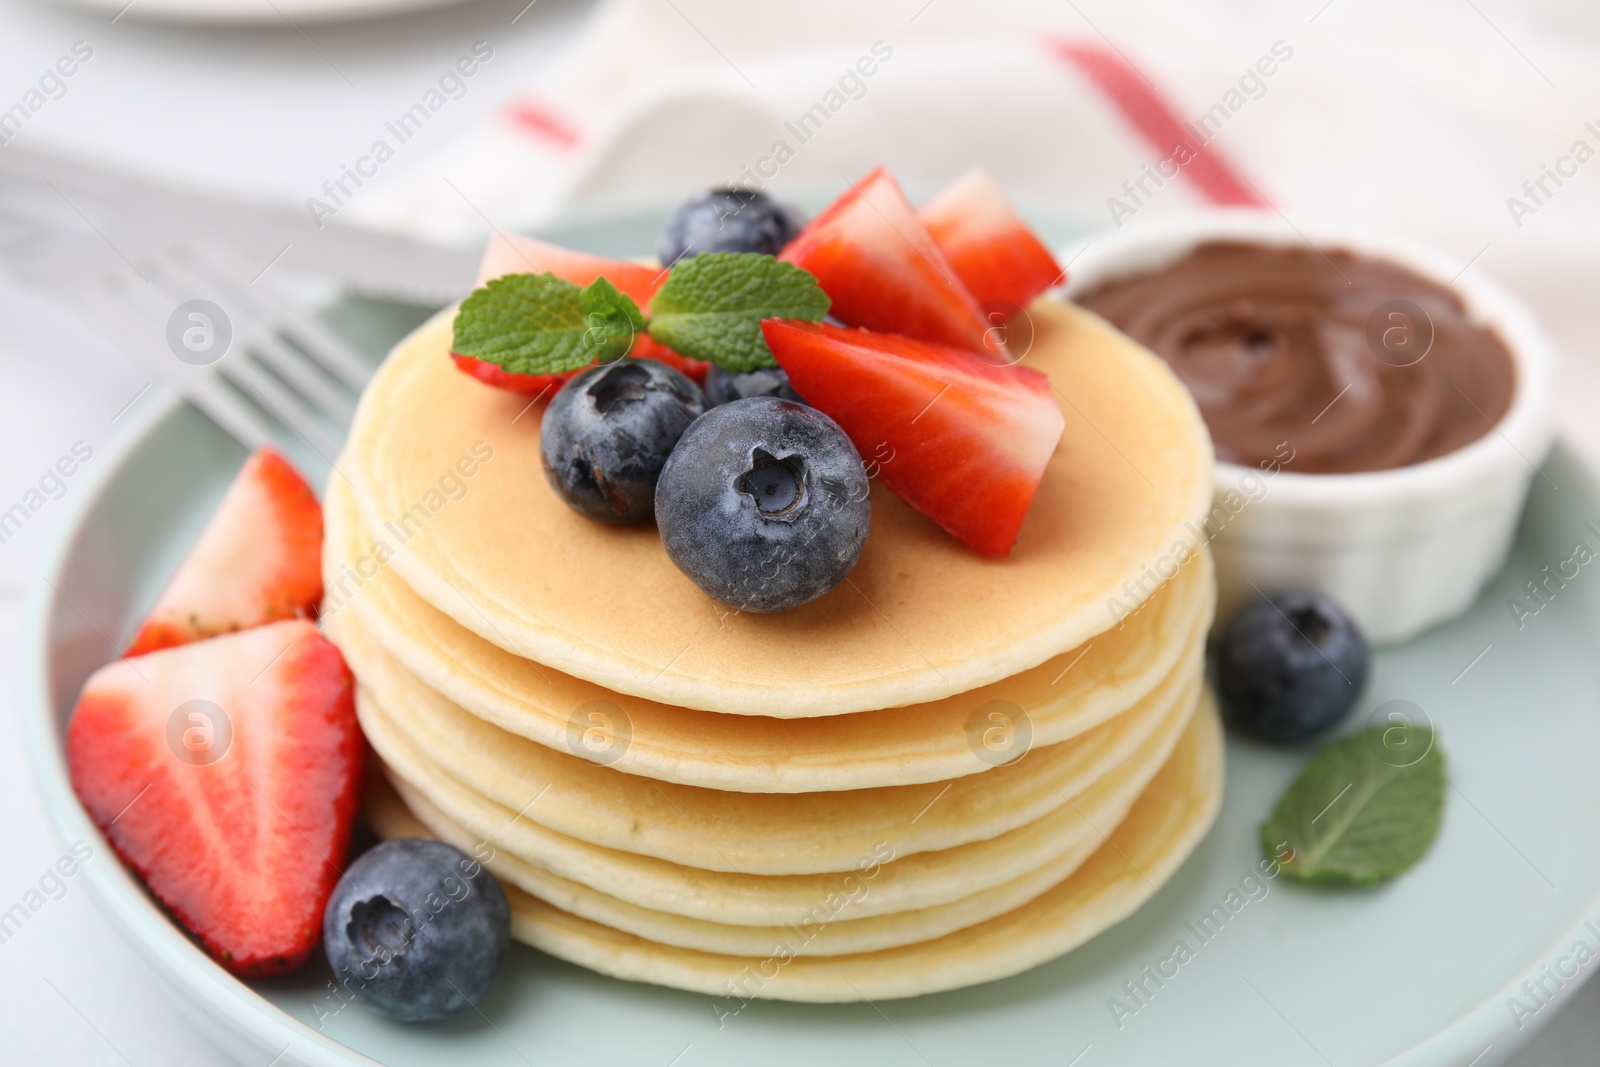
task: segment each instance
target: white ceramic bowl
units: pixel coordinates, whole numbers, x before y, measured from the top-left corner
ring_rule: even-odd
[[[1151,220],[1092,237],[1064,254],[1071,265],[1065,291],[1069,298],[1114,279],[1151,272],[1179,258],[1199,244],[1215,239],[1339,249],[1396,262],[1457,292],[1471,319],[1489,325],[1509,347],[1517,377],[1510,407],[1493,431],[1451,454],[1397,469],[1345,474],[1271,473],[1222,461],[1216,464],[1215,507],[1205,533],[1214,549],[1218,573],[1220,619],[1257,590],[1294,585],[1319,589],[1340,602],[1374,643],[1400,642],[1465,610],[1505,559],[1529,487],[1554,438],[1554,352],[1527,307],[1500,287],[1462,270],[1463,264],[1391,238],[1330,226],[1292,226],[1276,215],[1251,210],[1219,209]]]

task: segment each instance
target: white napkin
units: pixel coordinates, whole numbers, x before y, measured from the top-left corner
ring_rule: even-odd
[[[1229,197],[1259,199],[1289,219],[1360,223],[1421,241],[1506,284],[1533,303],[1567,357],[1567,428],[1600,455],[1600,423],[1585,417],[1600,380],[1586,344],[1600,320],[1588,292],[1600,255],[1600,160],[1576,161],[1577,141],[1600,153],[1600,80],[1599,16],[1586,5],[1543,2],[1513,8],[1483,0],[1376,6],[1357,0],[1282,5],[1172,6],[1135,0],[1111,8],[949,0],[743,5],[724,0],[608,0],[569,59],[414,176],[353,204],[351,213],[372,222],[460,243],[481,240],[490,228],[527,229],[554,218],[635,205],[667,206],[698,187],[732,181],[824,196],[883,162],[917,198],[976,164],[984,165],[1022,204],[1103,227]],[[1190,142],[1214,162],[1177,167],[1151,108],[1193,126]]]

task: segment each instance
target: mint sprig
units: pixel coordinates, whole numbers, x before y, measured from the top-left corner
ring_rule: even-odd
[[[709,253],[679,262],[651,302],[650,335],[685,356],[710,361],[734,373],[777,365],[760,331],[760,321],[769,317],[821,321],[831,302],[810,273],[769,256],[740,253]]]
[[[602,278],[585,289],[548,273],[507,275],[493,280],[469,295],[456,315],[452,351],[504,367],[508,372],[520,374],[550,374],[575,369],[596,361],[615,359],[627,353],[644,319],[635,303]]]
[[[1266,856],[1280,860],[1282,873],[1306,881],[1348,885],[1373,884],[1402,874],[1422,858],[1433,842],[1441,824],[1446,788],[1445,762],[1431,730],[1408,725],[1376,726],[1332,742],[1316,754],[1282,796],[1269,820],[1261,827],[1261,842]],[[1405,731],[1403,743],[1395,744],[1395,731]],[[1285,845],[1292,850],[1292,857],[1284,861]]]
[[[582,288],[550,274],[512,274],[493,280],[468,296],[455,317],[453,351],[522,374],[556,374],[627,355],[638,337],[646,333],[684,356],[712,362],[734,373],[777,365],[759,329],[762,318],[795,318],[820,322],[831,304],[811,274],[771,256],[747,253],[713,253],[681,261],[652,300],[649,319],[629,296],[603,277]]]

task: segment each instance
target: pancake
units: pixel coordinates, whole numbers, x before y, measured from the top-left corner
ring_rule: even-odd
[[[796,937],[797,930],[808,938],[796,948],[800,955],[836,955],[874,951],[938,937],[1019,907],[1068,876],[1104,842],[1101,836],[1084,835],[1081,841],[1037,869],[1001,885],[940,906],[857,919],[851,902],[872,891],[872,869],[842,873],[834,890],[838,899],[817,901],[807,921],[786,926],[739,926],[706,921],[636,906],[541,870],[505,852],[482,853],[486,865],[503,882],[571,914],[662,944],[732,955],[765,955],[777,940]],[[419,825],[409,833],[427,832],[470,853],[484,846],[407,785],[391,781],[387,772],[379,771],[368,789],[383,795],[366,799],[369,821],[390,826],[396,807],[418,813]],[[1095,803],[1099,797],[1083,799],[1083,816],[1105,833],[1115,828],[1138,796],[1130,790],[1114,804]],[[387,818],[371,814],[375,809],[388,812]]]
[[[806,794],[747,794],[660,782],[631,775],[511,735],[458,708],[418,683],[347,624],[340,624],[340,644],[362,684],[362,720],[382,719],[380,732],[398,731],[458,784],[545,827],[589,843],[704,869],[767,875],[849,870],[880,839],[893,839],[897,855],[944,849],[1004,833],[1061,807],[1136,753],[1170,720],[1186,718],[1203,653],[1197,638],[1166,680],[1132,708],[1072,740],[1027,751],[1023,757],[989,771],[943,783]]]
[[[1034,821],[1000,835],[945,850],[897,856],[894,836],[874,843],[844,871],[793,875],[767,875],[706,870],[590,844],[552,831],[450,779],[418,747],[371,713],[367,698],[358,693],[358,711],[372,747],[406,789],[420,795],[474,839],[529,864],[640,907],[731,925],[779,925],[800,921],[850,873],[864,863],[881,862],[871,893],[856,906],[858,918],[939,906],[1012,881],[1069,851],[1103,823],[1071,801]],[[1120,796],[1131,800],[1157,772],[1184,731],[1203,687],[1197,679],[1163,729],[1094,788],[1108,804]]]
[[[878,951],[832,956],[800,954],[807,928],[787,930],[760,954],[726,954],[674,946],[589,919],[508,885],[515,937],[554,956],[614,977],[686,989],[726,999],[712,1005],[719,1015],[738,1011],[748,999],[832,1002],[902,998],[972,985],[1020,973],[1069,951],[1137,910],[1170,878],[1212,824],[1221,801],[1223,779],[1221,726],[1208,695],[1173,754],[1107,840],[1074,873],[1027,903],[998,916],[932,939]],[[427,831],[413,816],[379,797],[367,813],[384,837],[408,836]]]
[[[1049,376],[1062,402],[1067,425],[1010,559],[992,561],[973,554],[879,485],[873,485],[873,528],[860,560],[845,584],[802,608],[767,616],[730,613],[708,598],[671,563],[653,526],[613,527],[586,521],[559,501],[544,481],[539,454],[540,405],[459,374],[448,357],[453,309],[443,311],[399,344],[364,393],[340,469],[351,485],[366,526],[383,546],[365,567],[391,568],[424,600],[482,638],[512,653],[615,691],[699,710],[787,718],[844,714],[937,700],[998,682],[1088,642],[1153,593],[1194,551],[1211,495],[1211,447],[1205,427],[1184,388],[1160,360],[1088,313],[1046,298],[1029,307],[1035,337],[1025,361]],[[328,582],[335,605],[351,583],[342,573]]]
[[[469,631],[416,596],[389,565],[366,568],[342,598],[332,590],[322,617],[336,641],[354,616],[363,631],[431,688],[490,723],[551,748],[569,752],[576,713],[588,706],[602,706],[613,720],[627,724],[630,739],[609,765],[627,773],[715,789],[768,793],[812,792],[939,782],[989,769],[975,754],[969,740],[980,709],[993,702],[1025,710],[1034,745],[1053,745],[1095,727],[1138,701],[1167,675],[1182,653],[1209,626],[1215,590],[1209,554],[1202,550],[1123,624],[1020,675],[934,702],[822,719],[777,719],[709,713],[627,696],[506,652]],[[347,574],[373,548],[342,479],[334,478],[327,493],[326,574]]]

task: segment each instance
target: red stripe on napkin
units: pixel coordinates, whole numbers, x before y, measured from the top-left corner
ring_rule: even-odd
[[[545,106],[531,101],[524,100],[511,103],[506,110],[506,116],[514,126],[554,145],[559,148],[569,150],[577,147],[582,139],[581,132],[576,126]]]
[[[1051,51],[1083,72],[1106,96],[1148,143],[1165,157],[1183,144],[1193,156],[1181,170],[1213,204],[1269,207],[1263,197],[1222,156],[1180,119],[1175,110],[1124,57],[1099,45],[1062,38],[1050,38]]]

